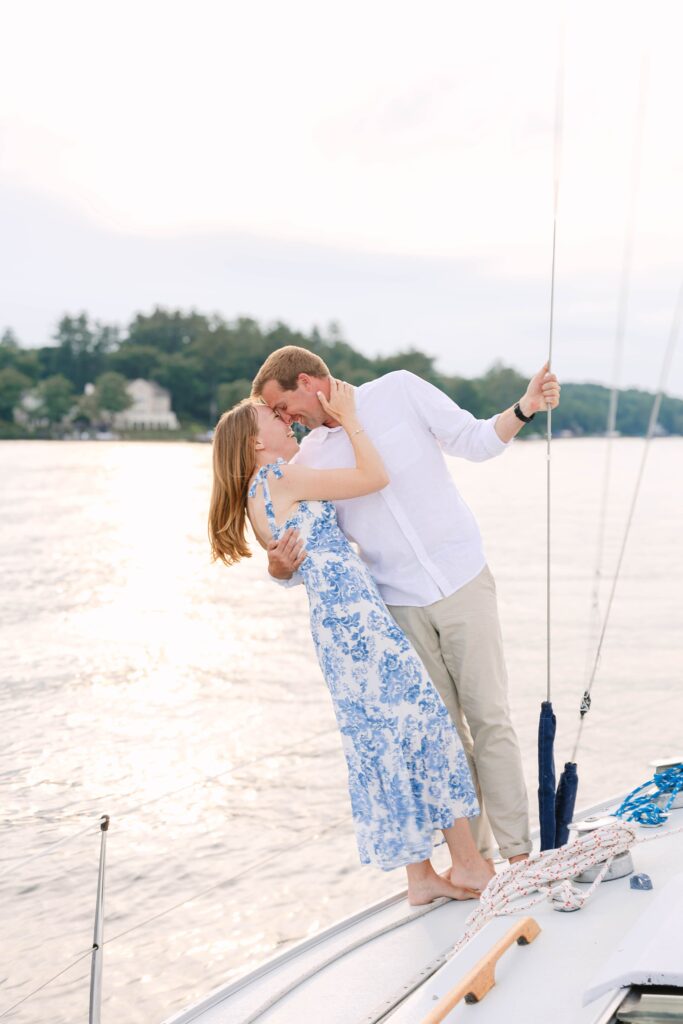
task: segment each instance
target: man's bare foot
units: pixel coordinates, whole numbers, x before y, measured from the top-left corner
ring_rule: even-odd
[[[453,886],[475,892],[479,894],[485,889],[489,882],[495,875],[495,869],[486,861],[482,859],[470,866],[459,865],[452,866],[448,874],[448,879]]]
[[[453,887],[457,889],[461,892],[467,894],[460,897],[462,899],[478,899],[480,894],[480,890],[464,889],[458,886]],[[450,885],[453,886],[451,878],[452,867],[442,872],[439,873],[439,877],[445,881]]]
[[[408,888],[408,901],[411,906],[418,906],[430,903],[436,899],[444,897],[455,900],[468,900],[478,898],[478,893],[452,884],[448,877],[449,871],[443,875],[439,875],[435,873],[426,878],[414,882],[410,880]]]
[[[509,864],[511,865],[524,860],[528,860],[530,854],[526,853],[521,853],[523,854],[515,855],[509,858]]]

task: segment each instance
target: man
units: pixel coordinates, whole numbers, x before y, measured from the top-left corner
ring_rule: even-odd
[[[462,740],[484,812],[471,822],[481,854],[490,859],[494,853],[487,814],[502,856],[514,862],[530,853],[528,806],[518,741],[509,718],[506,675],[493,578],[486,564],[477,524],[451,478],[443,453],[478,461],[498,456],[536,412],[559,405],[560,385],[545,365],[532,379],[518,403],[488,420],[477,420],[433,386],[407,371],[396,371],[356,389],[358,418],[382,455],[391,481],[381,492],[335,503],[340,525],[368,565],[394,618],[411,640],[446,705]],[[316,394],[329,397],[330,374],[323,360],[305,349],[289,345],[272,353],[258,372],[251,389],[288,424],[295,421],[310,429],[295,461],[318,469],[354,466],[352,447],[340,425],[326,416]],[[269,571],[275,579],[290,580],[307,555],[294,532],[269,545]]]

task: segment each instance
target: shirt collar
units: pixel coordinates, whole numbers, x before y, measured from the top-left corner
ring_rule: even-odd
[[[340,426],[330,428],[322,425],[309,432],[307,436],[316,444],[321,445],[326,441],[329,435],[338,433],[344,429]],[[362,401],[362,392],[357,386],[352,386],[356,396],[356,402],[358,406]]]
[[[310,432],[307,436],[314,443],[320,445],[324,443],[330,434],[334,434],[344,430],[341,426],[331,428],[321,425]]]

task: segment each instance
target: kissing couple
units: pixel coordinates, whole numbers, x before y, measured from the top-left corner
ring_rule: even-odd
[[[396,371],[358,388],[334,379],[322,359],[307,350],[289,345],[272,353],[253,381],[252,396],[222,415],[214,433],[209,533],[213,557],[229,566],[250,555],[247,524],[268,555],[270,574],[288,585],[303,582],[309,599],[311,632],[321,670],[328,687],[341,734],[360,861],[386,870],[405,866],[411,905],[425,904],[439,897],[475,899],[493,876],[493,830],[501,855],[514,862],[530,852],[528,806],[518,741],[511,723],[494,581],[486,564],[477,524],[453,482],[443,453],[480,461],[499,455],[537,411],[559,405],[559,383],[544,365],[517,404],[487,420],[477,420],[429,383],[406,371]],[[431,863],[434,834],[442,831],[451,859],[450,869],[440,876]],[[299,447],[290,426],[295,420],[311,430]]]

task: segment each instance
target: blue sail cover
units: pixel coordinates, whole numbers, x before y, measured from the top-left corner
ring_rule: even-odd
[[[555,791],[556,781],[554,759],[554,742],[556,730],[556,720],[551,701],[542,702],[539,721],[538,744],[538,795],[541,842],[541,851],[554,848],[556,827],[555,820]]]
[[[566,762],[558,783],[555,804],[555,847],[560,847],[568,842],[569,834],[569,826],[573,818],[576,800],[578,783],[577,765],[573,762]]]

